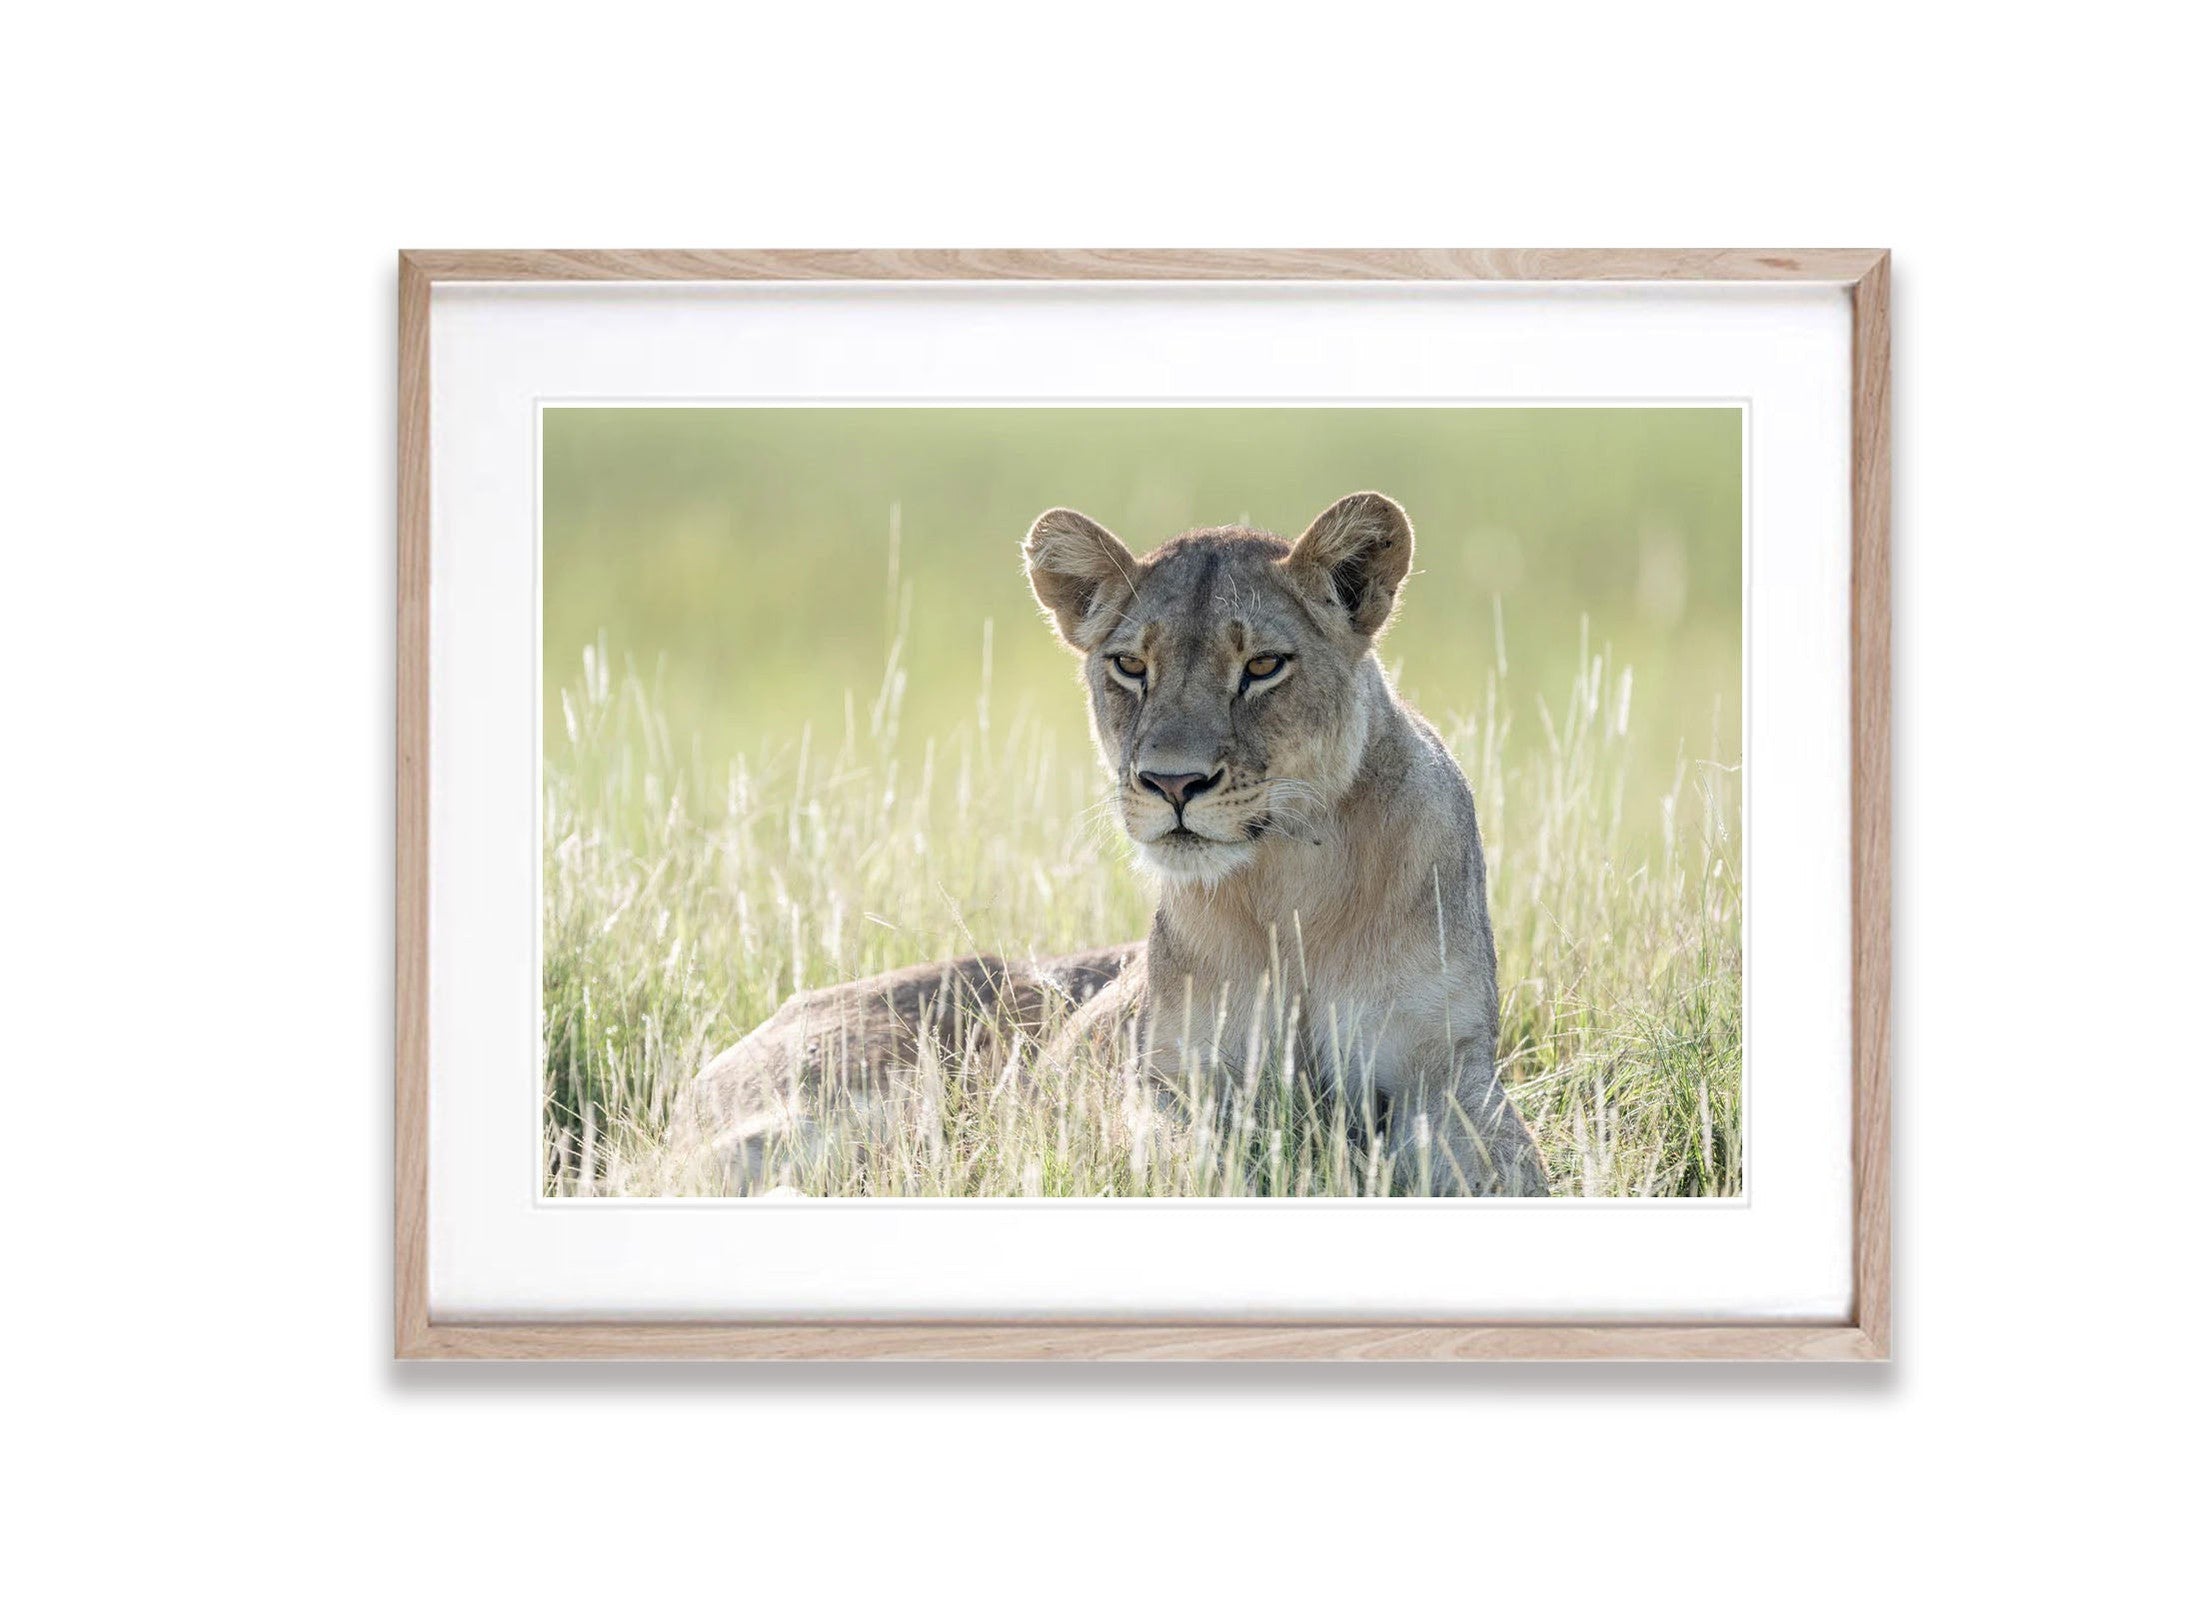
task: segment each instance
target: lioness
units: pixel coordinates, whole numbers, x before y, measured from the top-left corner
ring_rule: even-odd
[[[1482,854],[1471,794],[1459,768],[1430,726],[1398,698],[1371,647],[1396,607],[1413,548],[1407,513],[1384,495],[1360,492],[1331,505],[1293,545],[1241,526],[1192,530],[1141,559],[1094,520],[1062,508],[1039,516],[1023,544],[1028,580],[1063,641],[1081,657],[1093,731],[1113,783],[1114,804],[1159,900],[1146,943],[1043,962],[970,957],[801,996],[701,1072],[680,1111],[690,1134],[707,1140],[736,1187],[791,1173],[766,1167],[834,1132],[813,1108],[836,1097],[881,1111],[921,1056],[953,1058],[969,1071],[1036,1042],[1058,1070],[1130,1060],[1179,1105],[1226,1105],[1232,1088],[1279,1048],[1354,1108],[1366,1138],[1386,1140],[1401,1187],[1434,1195],[1546,1194],[1542,1156],[1496,1078],[1497,987]]]

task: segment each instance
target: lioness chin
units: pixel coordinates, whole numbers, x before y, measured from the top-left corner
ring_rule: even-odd
[[[1119,817],[1158,901],[1146,943],[1045,961],[966,957],[800,996],[701,1071],[675,1114],[681,1137],[708,1152],[721,1182],[740,1191],[791,1180],[832,1144],[881,1125],[925,1061],[990,1072],[1034,1047],[1053,1071],[1135,1070],[1187,1114],[1221,1113],[1263,1074],[1306,1072],[1339,1102],[1403,1191],[1450,1195],[1548,1193],[1543,1158],[1496,1077],[1497,991],[1483,858],[1471,793],[1460,769],[1429,725],[1398,698],[1372,649],[1408,575],[1414,535],[1404,510],[1383,495],[1361,492],[1331,505],[1293,545],[1240,526],[1192,530],[1141,559],[1094,520],[1062,508],[1040,515],[1023,543],[1027,577],[1062,640],[1080,657],[1093,731]]]

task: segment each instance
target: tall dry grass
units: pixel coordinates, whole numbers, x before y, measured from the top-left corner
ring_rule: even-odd
[[[543,1127],[547,1192],[564,1196],[710,1193],[711,1173],[678,1161],[664,1139],[673,1097],[699,1066],[799,990],[973,951],[1051,954],[1140,937],[1150,910],[1109,819],[1092,757],[1023,719],[995,727],[988,670],[964,722],[946,737],[904,738],[901,709],[908,682],[896,650],[875,697],[845,699],[840,724],[720,765],[668,724],[653,684],[631,671],[615,675],[599,642],[560,699],[565,738],[546,770]],[[1636,783],[1631,674],[1590,645],[1584,621],[1578,668],[1565,703],[1515,702],[1501,647],[1479,706],[1439,724],[1475,788],[1488,857],[1502,996],[1500,1066],[1509,1091],[1541,1140],[1557,1195],[1730,1196],[1742,1188],[1740,774],[1718,751],[1670,752],[1657,787]],[[1396,1175],[1303,1080],[1276,1083],[1232,1118],[1159,1116],[1141,1085],[1105,1074],[972,1086],[935,1060],[904,1107],[802,1183],[809,1194],[918,1196],[1341,1196],[1391,1192]]]

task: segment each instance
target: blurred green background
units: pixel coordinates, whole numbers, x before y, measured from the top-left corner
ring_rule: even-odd
[[[1382,648],[1406,695],[1441,724],[1482,706],[1498,656],[1498,604],[1514,716],[1543,699],[1559,715],[1588,641],[1631,670],[1631,744],[1666,782],[1682,758],[1738,758],[1742,653],[1742,441],[1739,409],[551,408],[544,416],[544,648],[546,751],[554,761],[566,741],[559,692],[579,680],[583,648],[602,639],[611,662],[655,682],[674,737],[711,761],[783,748],[813,722],[821,739],[836,740],[851,699],[863,718],[887,674],[889,644],[905,615],[903,731],[922,739],[973,720],[990,620],[993,723],[1024,715],[1082,739],[1082,690],[1024,584],[1017,544],[1038,511],[1064,503],[1099,519],[1140,553],[1186,527],[1243,521],[1290,538],[1342,493],[1377,488],[1404,503],[1416,525],[1415,573]]]

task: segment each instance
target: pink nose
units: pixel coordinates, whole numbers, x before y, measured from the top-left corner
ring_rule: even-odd
[[[1166,798],[1180,815],[1191,799],[1218,786],[1222,774],[1219,770],[1207,773],[1163,773],[1140,771],[1137,778],[1143,787]]]

